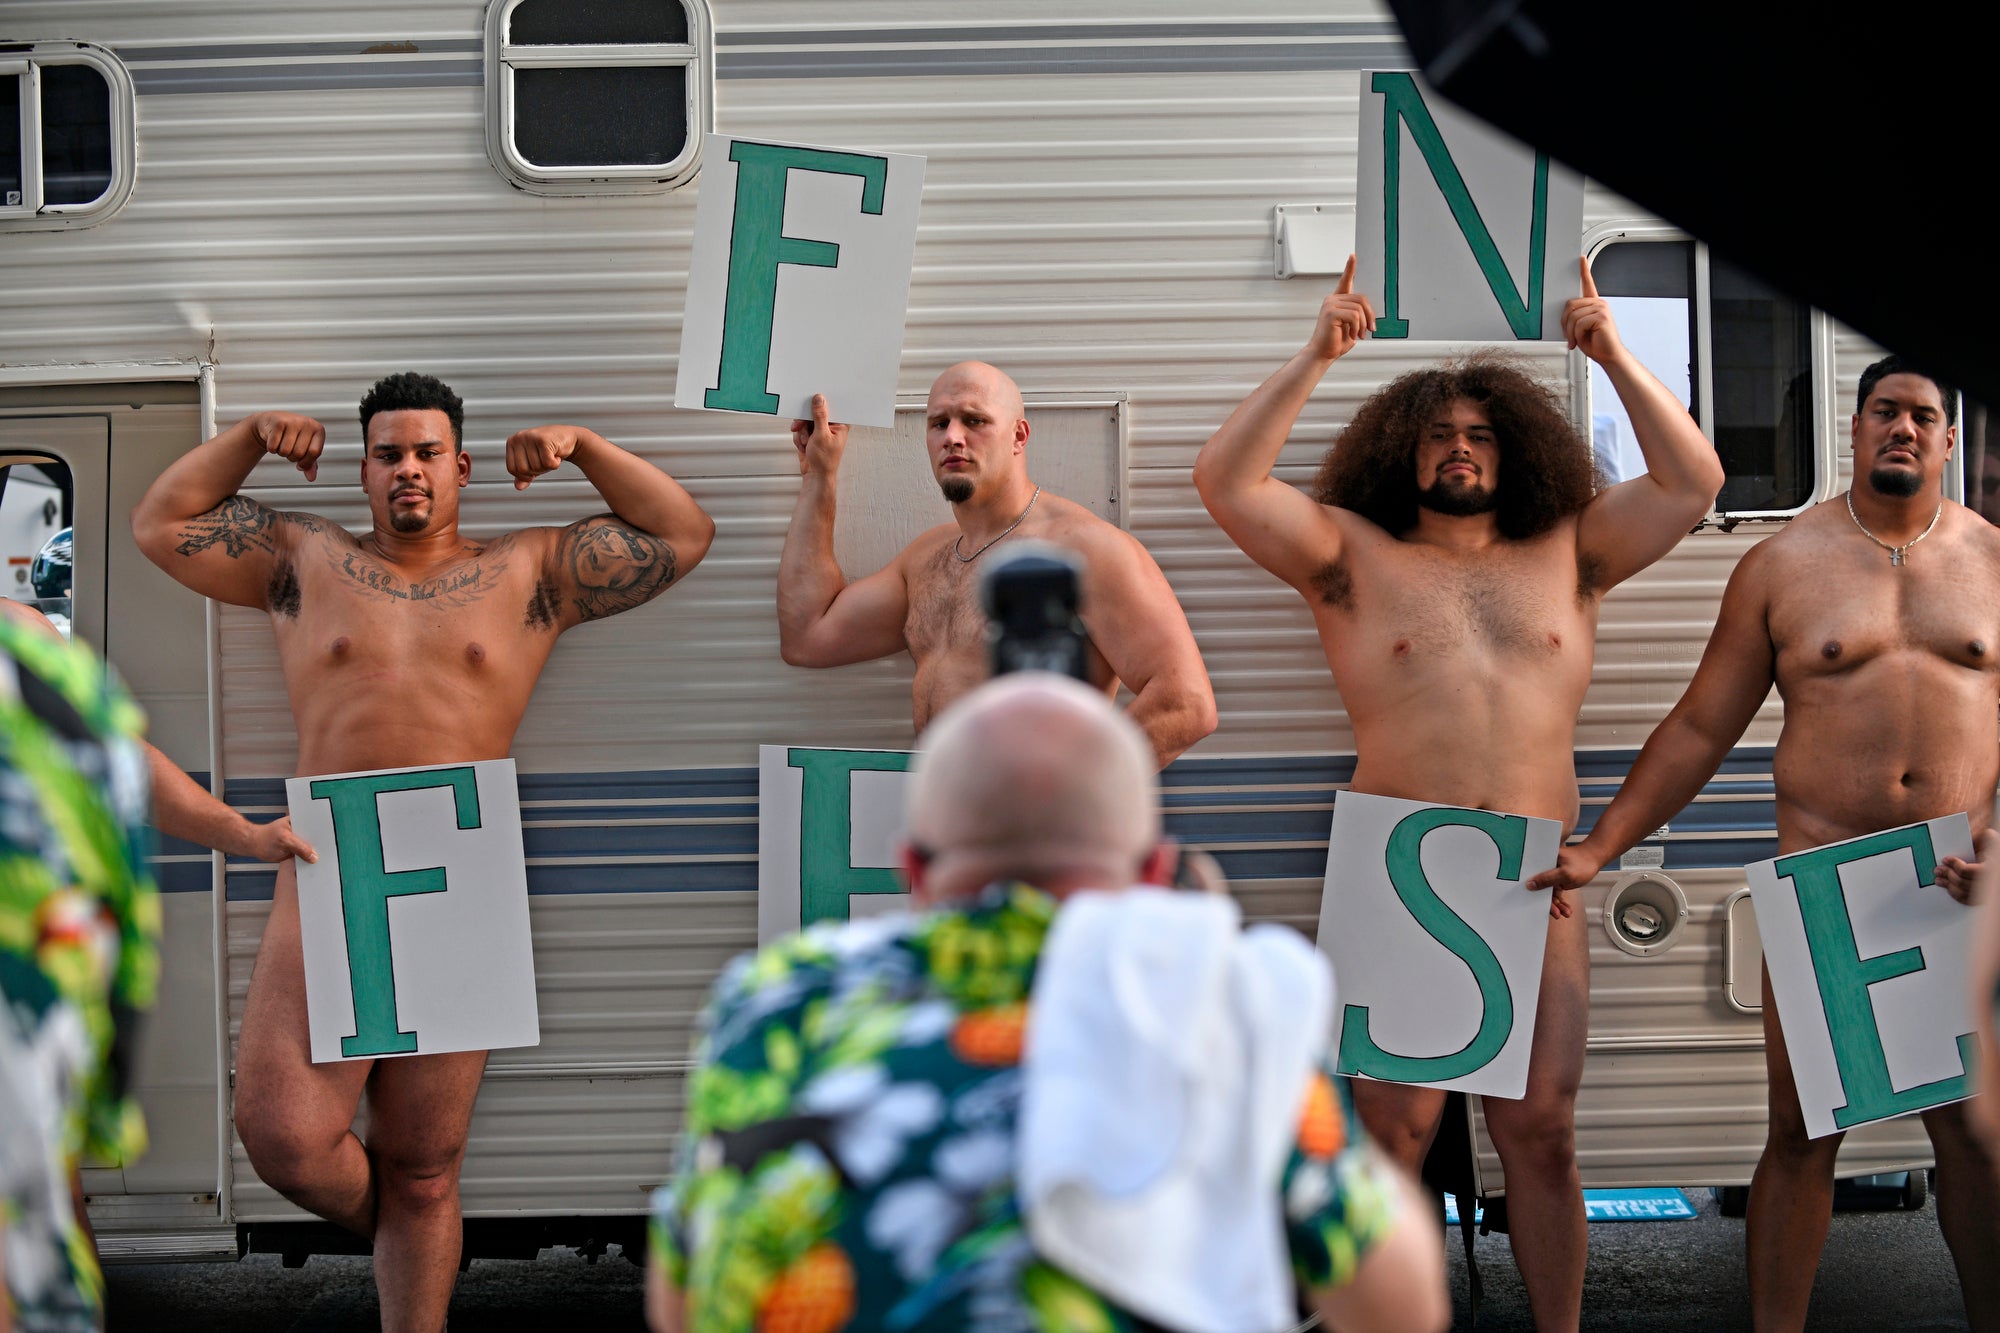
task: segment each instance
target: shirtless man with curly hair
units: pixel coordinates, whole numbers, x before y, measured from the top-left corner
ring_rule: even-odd
[[[1682,405],[1625,349],[1584,265],[1583,295],[1566,306],[1562,323],[1569,344],[1603,367],[1625,406],[1649,468],[1645,475],[1599,490],[1588,443],[1569,420],[1557,395],[1502,358],[1485,355],[1399,377],[1367,401],[1331,449],[1310,496],[1270,475],[1300,411],[1329,367],[1374,329],[1375,313],[1366,296],[1352,292],[1352,262],[1304,348],[1238,407],[1200,453],[1194,480],[1211,515],[1253,560],[1295,588],[1309,604],[1356,739],[1355,792],[1543,817],[1575,825],[1579,798],[1573,759],[1575,721],[1590,679],[1598,612],[1605,592],[1664,556],[1709,510],[1725,476],[1714,450]],[[1572,1123],[1587,1039],[1588,953],[1583,920],[1560,895],[1554,899],[1525,1099],[1484,1099],[1487,1123],[1505,1167],[1512,1242],[1538,1328],[1578,1327],[1587,1235]],[[1445,1091],[1360,1079],[1353,1096],[1368,1132],[1407,1168],[1418,1170],[1439,1125]]]

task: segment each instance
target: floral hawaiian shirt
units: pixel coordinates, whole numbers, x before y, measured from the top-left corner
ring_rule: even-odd
[[[135,1014],[151,1005],[158,985],[161,909],[146,867],[147,766],[139,742],[140,710],[94,656],[0,615],[0,1245],[4,1245],[6,1300],[22,1333],[53,1333],[98,1328],[102,1286],[93,1246],[71,1207],[71,1173],[86,1154],[117,1161],[138,1155],[145,1147],[144,1123],[123,1085]]]
[[[735,962],[721,978],[703,1021],[676,1178],[654,1196],[653,1257],[691,1298],[693,1333],[831,1333],[842,1328],[1107,1333],[1145,1325],[1032,1253],[1013,1190],[1014,1136],[1022,1085],[1019,1066],[1034,968],[1057,907],[1049,895],[1019,884],[992,886],[964,909],[816,927]],[[1295,1270],[1304,1287],[1338,1286],[1393,1220],[1393,1196],[1381,1157],[1355,1131],[1344,1085],[1323,1069],[1311,1082],[1281,1190]]]

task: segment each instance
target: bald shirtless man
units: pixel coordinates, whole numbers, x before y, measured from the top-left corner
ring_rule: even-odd
[[[953,521],[923,532],[884,569],[848,584],[833,555],[836,480],[849,428],[830,422],[826,399],[815,395],[812,420],[792,425],[803,481],[782,553],[777,597],[782,655],[793,666],[832,667],[908,651],[915,661],[914,724],[920,734],[934,714],[989,675],[985,617],[977,596],[982,557],[1007,540],[1038,538],[1082,556],[1081,617],[1088,632],[1092,682],[1112,693],[1121,682],[1134,693],[1129,716],[1147,733],[1162,767],[1216,727],[1211,684],[1180,605],[1149,553],[1136,539],[1069,500],[1042,491],[1028,476],[1024,449],[1031,433],[1019,389],[1008,375],[984,363],[966,362],[947,369],[932,386],[927,405],[927,447],[934,476],[953,511]]]
[[[569,460],[614,511],[560,528],[527,528],[481,544],[459,534],[459,491],[470,479],[460,399],[435,378],[405,374],[381,380],[360,404],[365,450],[359,473],[374,523],[361,539],[311,513],[274,511],[236,492],[265,454],[282,455],[313,480],[326,434],[317,420],[276,411],[249,417],[184,456],[157,479],[133,514],[135,538],[148,557],[197,593],[269,612],[299,735],[299,775],[503,759],[556,637],[567,628],[642,605],[692,568],[708,549],[714,525],[686,492],[663,472],[584,428],[550,424],[513,435],[505,459],[517,490]],[[295,872],[282,866],[247,1000],[237,1059],[235,1125],[259,1177],[299,1205],[372,1239],[384,1329],[434,1330],[443,1327],[461,1247],[457,1178],[486,1054],[468,1052],[313,1065],[310,1059]],[[349,1130],[365,1086],[371,1111],[366,1144]]]
[[[1549,818],[1574,826],[1579,802],[1572,751],[1577,713],[1589,683],[1599,607],[1605,592],[1665,555],[1708,511],[1724,477],[1715,453],[1681,404],[1625,350],[1584,266],[1584,294],[1564,309],[1565,336],[1605,370],[1626,408],[1649,469],[1646,475],[1596,492],[1589,449],[1552,392],[1508,363],[1486,357],[1404,376],[1365,402],[1326,458],[1312,496],[1270,476],[1291,429],[1319,379],[1374,326],[1369,300],[1352,292],[1352,260],[1307,345],[1237,409],[1199,454],[1194,478],[1209,512],[1250,557],[1306,597],[1357,740],[1353,791]],[[1505,1166],[1511,1239],[1538,1328],[1578,1327],[1587,1234],[1573,1141],[1574,1102],[1585,1051],[1589,961],[1583,921],[1564,905],[1552,914],[1525,1100],[1484,1099],[1487,1123]],[[1354,1100],[1369,1133],[1411,1171],[1419,1169],[1442,1115],[1446,1093],[1428,1088],[1357,1079]]]
[[[1729,582],[1703,659],[1683,698],[1649,738],[1627,780],[1586,839],[1563,850],[1557,869],[1532,881],[1558,890],[1588,882],[1603,865],[1683,809],[1715,771],[1775,684],[1785,703],[1784,722],[1773,763],[1780,852],[1789,853],[1964,811],[1976,836],[1989,827],[2000,768],[2000,530],[1942,494],[1942,476],[1955,442],[1951,390],[1892,356],[1863,371],[1851,426],[1855,482],[1847,494],[1810,509],[1742,557]],[[1753,1180],[1746,1231],[1753,1314],[1759,1331],[1803,1329],[1817,1264],[1829,1228],[1835,1161],[1842,1134],[1808,1138],[1767,973],[1762,1008],[1769,1087],[1768,1139]],[[2000,1329],[2000,1171],[1968,1127],[1964,1103],[1923,1113],[1934,1149],[1939,1220],[1957,1266],[1971,1328]],[[1976,866],[1949,857],[1936,869],[1940,891],[1969,902]]]

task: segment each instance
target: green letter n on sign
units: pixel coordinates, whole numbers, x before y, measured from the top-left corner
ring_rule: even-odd
[[[739,141],[732,144],[729,158],[738,165],[721,350],[716,387],[704,391],[706,407],[773,414],[780,399],[767,391],[779,265],[788,264],[830,268],[838,266],[839,246],[828,242],[784,236],[783,227],[789,173],[794,169],[861,177],[862,183],[862,213],[881,215],[889,163],[884,157]]]
[[[862,771],[907,772],[913,756],[907,753],[793,748],[788,751],[788,765],[802,770],[799,880],[802,929],[820,920],[848,920],[848,895],[898,893],[904,890],[891,869],[879,867],[857,867],[852,864],[852,802],[853,774]]]
[[[313,781],[310,787],[311,798],[330,803],[338,855],[343,919],[356,1031],[340,1043],[345,1057],[403,1054],[418,1051],[418,1034],[399,1029],[388,912],[388,898],[447,891],[445,870],[437,867],[391,872],[385,867],[378,802],[381,794],[448,787],[454,791],[457,828],[467,830],[481,827],[475,768],[462,768]]]
[[[1338,1072],[1408,1083],[1439,1082],[1466,1077],[1492,1062],[1505,1047],[1514,1026],[1514,1005],[1503,966],[1486,941],[1439,897],[1421,866],[1423,840],[1437,829],[1456,826],[1475,828],[1490,837],[1499,852],[1498,880],[1519,881],[1528,826],[1524,818],[1463,809],[1431,808],[1406,816],[1392,830],[1386,846],[1386,871],[1397,896],[1423,929],[1469,967],[1480,990],[1482,1012],[1476,1033],[1461,1051],[1428,1057],[1398,1055],[1382,1049],[1370,1036],[1368,1006],[1344,1005]]]
[[[1927,881],[1937,861],[1928,826],[1918,825],[1775,860],[1778,879],[1793,881],[1846,1105],[1833,1109],[1833,1120],[1840,1129],[1961,1099],[1968,1095],[1975,1040],[1969,1033],[1957,1037],[1961,1074],[1899,1091],[1893,1087],[1870,991],[1872,985],[1926,969],[1921,949],[1912,948],[1861,958],[1839,872],[1844,865],[1887,853],[1902,852],[1913,859],[1919,884]]]
[[[1526,298],[1515,289],[1514,280],[1411,74],[1379,71],[1372,76],[1371,90],[1383,97],[1384,272],[1383,311],[1373,335],[1378,338],[1409,338],[1409,322],[1400,316],[1400,280],[1401,128],[1406,125],[1516,339],[1538,339],[1542,328],[1548,211],[1549,157],[1538,152],[1534,159]]]

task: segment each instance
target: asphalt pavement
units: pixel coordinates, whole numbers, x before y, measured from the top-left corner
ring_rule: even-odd
[[[380,1325],[367,1258],[314,1257],[301,1269],[285,1270],[275,1256],[258,1255],[234,1264],[126,1265],[109,1270],[110,1333],[175,1333],[367,1333]],[[1584,1328],[1614,1333],[1730,1333],[1749,1329],[1741,1220],[1722,1217],[1706,1191],[1689,1191],[1700,1215],[1683,1221],[1593,1224],[1584,1303]],[[1939,1333],[1966,1328],[1954,1271],[1938,1230],[1934,1200],[1919,1212],[1845,1212],[1838,1214],[1820,1266],[1810,1326],[1817,1333]],[[477,1260],[461,1278],[450,1315],[453,1333],[510,1333],[514,1330],[587,1329],[615,1333],[641,1329],[642,1272],[614,1251],[591,1265],[569,1250],[548,1250],[535,1261]],[[1478,1238],[1474,1249],[1485,1292],[1475,1324],[1469,1305],[1464,1257],[1455,1230],[1447,1247],[1459,1330],[1506,1333],[1533,1329],[1524,1292],[1503,1235]]]

